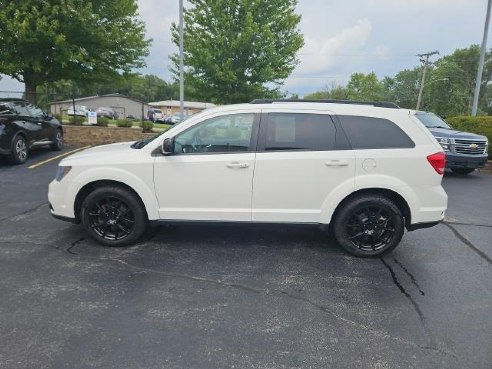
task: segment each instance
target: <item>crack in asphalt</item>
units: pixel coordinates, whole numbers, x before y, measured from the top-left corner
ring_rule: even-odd
[[[400,291],[409,301],[413,307],[416,312],[418,316],[422,326],[429,340],[429,347],[436,347],[437,345],[436,339],[428,327],[425,317],[418,304],[411,295],[403,286],[399,281],[393,268],[381,257],[380,259],[383,264],[389,271],[392,278],[393,283],[397,286]],[[399,265],[405,270],[405,268],[401,264],[397,263]],[[407,270],[407,274],[411,274]],[[419,291],[422,292],[420,289],[419,287]]]
[[[86,240],[86,237],[83,237],[71,243],[71,246],[64,250],[73,255],[79,255],[71,250],[75,247],[77,246],[85,240]]]
[[[466,245],[479,256],[491,265],[492,265],[492,259],[477,247],[454,227],[450,224],[448,223],[444,223],[444,225],[448,227],[459,240]]]
[[[421,288],[413,274],[409,272],[407,268],[398,260],[393,255],[393,259],[395,263],[396,264],[410,277],[412,285],[413,284],[418,289],[419,293],[423,296],[425,296],[425,293]]]
[[[492,225],[488,224],[470,223],[461,222],[453,221],[443,221],[442,223],[446,225],[457,225],[472,226],[490,228],[492,228]]]
[[[35,207],[22,212],[17,214],[8,216],[1,218],[0,217],[0,222],[2,222],[6,220],[14,218],[34,212],[44,206],[48,204],[48,202],[43,202]]]
[[[120,259],[111,257],[106,259],[118,263],[124,266],[135,270],[139,272],[143,272],[156,274],[168,277],[180,278],[181,279],[207,283],[218,286],[233,288],[256,294],[267,294],[265,295],[277,294],[288,297],[288,298],[306,303],[324,313],[328,314],[341,321],[354,327],[362,329],[378,337],[389,339],[415,347],[426,350],[430,350],[443,355],[447,355],[459,360],[459,358],[454,352],[446,350],[437,346],[430,334],[429,345],[420,345],[412,341],[400,337],[394,336],[385,331],[378,330],[364,324],[345,317],[338,314],[327,307],[316,302],[306,297],[293,294],[287,291],[275,289],[260,289],[235,283],[177,273],[163,272],[148,268],[137,266]],[[423,315],[417,305],[420,319],[423,319]],[[429,334],[427,327],[423,326],[427,334]]]

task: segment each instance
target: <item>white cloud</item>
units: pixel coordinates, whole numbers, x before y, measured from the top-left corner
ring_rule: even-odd
[[[372,28],[371,23],[366,19],[358,20],[355,25],[346,28],[332,37],[323,40],[319,35],[317,36],[305,35],[305,44],[299,54],[301,62],[294,73],[304,74],[308,74],[325,70],[337,64],[340,59],[336,57],[349,54],[359,50],[365,45],[370,36]]]

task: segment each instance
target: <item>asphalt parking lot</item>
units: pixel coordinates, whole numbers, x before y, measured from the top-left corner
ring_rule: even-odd
[[[433,228],[407,233],[401,244],[391,255],[375,260],[358,259],[345,254],[320,231],[307,228],[280,226],[165,226],[150,230],[141,244],[128,248],[104,248],[88,238],[81,227],[53,219],[49,213],[47,201],[47,186],[54,176],[58,159],[30,169],[32,165],[59,154],[42,149],[34,151],[26,166],[13,166],[0,160],[0,368],[375,368],[492,368],[492,174],[478,173],[467,176],[445,175],[444,186],[450,198],[446,222]]]

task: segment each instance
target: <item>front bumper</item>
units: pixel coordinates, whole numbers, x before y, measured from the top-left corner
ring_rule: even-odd
[[[446,152],[446,168],[452,169],[455,168],[468,168],[472,169],[484,167],[487,162],[488,158],[488,154],[480,155],[467,155],[457,154]]]

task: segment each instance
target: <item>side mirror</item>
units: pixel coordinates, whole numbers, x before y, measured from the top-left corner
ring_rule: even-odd
[[[170,155],[174,153],[174,138],[166,138],[163,142],[162,144],[161,151],[163,155]]]
[[[53,116],[51,112],[47,112],[49,113],[45,113],[46,119],[48,120],[52,120],[53,118]]]

